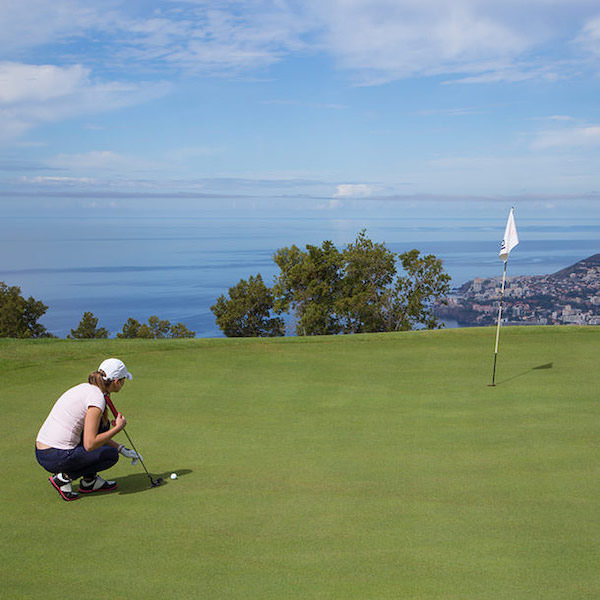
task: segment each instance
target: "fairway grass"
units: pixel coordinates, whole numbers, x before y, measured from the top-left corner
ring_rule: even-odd
[[[495,329],[487,328],[310,338],[153,340],[0,340],[0,450],[3,457],[1,599],[275,599],[572,600],[600,598],[600,419],[598,361],[600,328],[534,327],[502,329],[495,387],[490,387]],[[81,381],[109,355],[122,358],[135,378],[112,400],[128,419],[128,430],[152,474],[167,477],[165,485],[152,490],[142,469],[123,459],[106,476],[119,481],[119,491],[62,502],[34,458],[34,436],[58,395]]]

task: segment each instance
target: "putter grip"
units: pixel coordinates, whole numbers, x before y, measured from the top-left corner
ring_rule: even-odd
[[[117,417],[118,413],[118,412],[109,395],[107,393],[104,397],[106,402],[112,413],[115,418]]]

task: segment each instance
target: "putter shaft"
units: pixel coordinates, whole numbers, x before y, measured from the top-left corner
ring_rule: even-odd
[[[125,434],[132,448],[136,453],[141,464],[142,464],[143,468],[150,480],[152,487],[156,487],[163,481],[160,477],[155,480],[153,479],[145,465],[131,438],[125,428],[122,430]],[[118,412],[109,395],[105,393],[105,400],[114,416],[116,419]]]

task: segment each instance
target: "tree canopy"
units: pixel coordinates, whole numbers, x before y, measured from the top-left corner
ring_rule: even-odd
[[[18,286],[9,287],[4,282],[0,282],[0,337],[27,338],[53,337],[38,321],[45,313],[48,307],[32,297],[25,299],[21,294],[21,290]]]
[[[104,328],[98,328],[98,318],[94,316],[92,312],[84,312],[81,321],[76,329],[71,329],[71,333],[68,337],[79,339],[97,339],[108,338],[109,331]]]
[[[325,241],[319,246],[307,245],[304,251],[293,245],[276,251],[273,258],[280,271],[276,276],[272,290],[266,286],[259,275],[247,281],[243,280],[229,290],[229,300],[222,295],[211,309],[217,317],[217,324],[227,336],[247,335],[252,336],[283,334],[283,321],[272,316],[291,312],[295,318],[297,335],[313,335],[408,330],[420,327],[432,329],[441,326],[433,313],[434,303],[442,299],[449,291],[450,276],[444,272],[441,260],[432,255],[423,256],[417,249],[398,254],[391,251],[382,243],[373,243],[363,229],[352,243],[339,251],[331,241]],[[281,327],[273,324],[281,321]]]
[[[301,335],[334,334],[341,332],[341,326],[335,310],[335,305],[341,294],[341,281],[340,274],[343,267],[343,257],[331,241],[324,241],[320,247],[307,245],[305,253],[295,246],[278,250],[273,258],[280,270],[280,274],[276,279],[273,291],[275,298],[274,307],[278,313],[287,312],[291,309],[295,312],[297,320],[297,333]]]
[[[195,336],[195,332],[190,330],[182,323],[171,324],[167,319],[161,319],[155,315],[148,317],[148,322],[143,324],[131,317],[124,324],[121,332],[117,334],[117,338],[139,338],[152,339],[175,338],[191,338]]]
[[[54,337],[46,328],[37,322],[40,317],[44,315],[48,307],[40,301],[36,300],[32,297],[25,299],[21,294],[20,288],[16,286],[10,287],[4,282],[0,282],[0,337],[27,338]],[[122,332],[117,334],[117,338],[146,338],[150,339],[167,338],[191,338],[195,336],[195,332],[188,329],[186,325],[182,323],[171,324],[168,320],[160,319],[157,315],[150,316],[147,323],[142,324],[130,317],[123,326]],[[98,318],[91,312],[84,312],[81,320],[76,328],[71,330],[67,338],[82,339],[101,339],[108,338],[110,332],[103,327],[98,327]]]
[[[250,276],[247,281],[242,279],[238,284],[229,289],[229,298],[221,295],[210,309],[215,315],[217,323],[227,337],[272,337],[284,335],[284,319],[272,316],[273,298],[271,291],[264,283],[262,277],[259,273],[256,277]]]

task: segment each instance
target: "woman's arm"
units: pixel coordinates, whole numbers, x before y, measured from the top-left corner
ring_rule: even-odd
[[[103,433],[98,433],[99,426],[102,415],[101,410],[94,406],[90,406],[87,411],[84,423],[83,440],[83,445],[86,451],[90,451],[110,442],[112,437],[114,436],[126,426],[126,420],[120,412],[115,419],[115,426]]]

